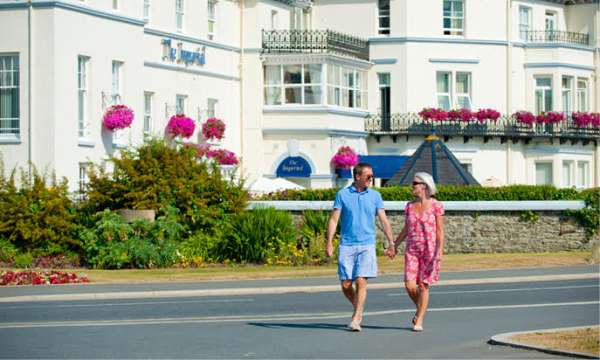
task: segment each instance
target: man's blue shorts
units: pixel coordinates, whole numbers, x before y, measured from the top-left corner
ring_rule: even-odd
[[[340,280],[354,280],[358,277],[369,278],[373,278],[377,277],[377,258],[374,244],[368,245],[350,245],[348,246],[340,245],[338,251],[338,275]]]

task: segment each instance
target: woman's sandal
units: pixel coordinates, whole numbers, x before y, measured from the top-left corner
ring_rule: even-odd
[[[421,325],[414,325],[413,327],[413,331],[415,332],[419,332],[423,331],[423,326]]]

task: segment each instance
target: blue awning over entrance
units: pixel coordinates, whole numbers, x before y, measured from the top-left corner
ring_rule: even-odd
[[[359,155],[359,161],[367,163],[371,165],[373,169],[374,176],[375,178],[390,179],[411,156],[389,155]]]

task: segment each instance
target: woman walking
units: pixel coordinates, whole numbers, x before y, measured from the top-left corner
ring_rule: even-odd
[[[405,208],[405,224],[403,229],[396,239],[389,255],[394,256],[396,248],[406,238],[405,250],[404,281],[407,293],[416,306],[416,312],[412,320],[413,331],[423,331],[423,324],[429,301],[429,286],[436,283],[439,278],[440,261],[443,254],[444,241],[443,220],[444,210],[441,202],[437,201],[434,197],[437,190],[432,176],[424,172],[420,172],[415,174],[412,184],[412,192],[415,197],[414,201],[408,203]]]

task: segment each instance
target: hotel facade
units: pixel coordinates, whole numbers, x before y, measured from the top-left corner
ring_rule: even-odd
[[[333,187],[340,182],[330,160],[340,146],[349,145],[368,161],[375,162],[379,170],[377,184],[383,184],[397,168],[398,161],[412,154],[426,135],[434,131],[475,178],[484,185],[549,184],[559,187],[587,188],[600,185],[600,133],[597,126],[577,127],[570,116],[575,112],[599,112],[600,12],[597,1],[577,0],[379,0],[352,2],[344,0],[234,0],[80,0],[48,1],[0,0],[0,91],[0,152],[6,171],[32,163],[39,169],[65,176],[74,191],[86,182],[88,164],[106,162],[123,148],[140,144],[150,136],[163,136],[169,117],[182,112],[200,124],[213,115],[224,120],[227,134],[216,146],[234,151],[242,160],[236,171],[250,182],[262,177],[283,177],[307,188]],[[497,121],[424,123],[417,113],[425,107],[482,109],[491,108],[503,114]],[[135,110],[135,120],[130,128],[112,133],[102,128],[102,115],[111,104],[126,104]],[[524,109],[535,114],[551,111],[564,113],[566,121],[525,127],[509,115]],[[198,129],[190,141],[200,141]]]

